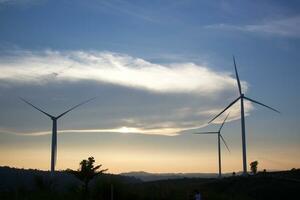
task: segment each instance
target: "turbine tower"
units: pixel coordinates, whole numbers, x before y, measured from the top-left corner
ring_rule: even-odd
[[[219,170],[219,177],[220,179],[222,175],[221,166],[221,140],[222,140],[225,146],[230,153],[230,151],[228,145],[227,146],[226,142],[221,133],[221,131],[225,123],[225,122],[229,115],[229,112],[228,114],[221,125],[218,131],[212,132],[198,132],[193,134],[217,134],[218,136],[218,154]]]
[[[244,100],[247,100],[256,104],[258,104],[265,107],[270,109],[278,113],[280,113],[279,111],[271,107],[257,101],[245,96],[242,90],[239,77],[238,75],[235,58],[233,55],[233,60],[235,71],[236,78],[238,86],[239,93],[239,97],[236,99],[231,103],[223,110],[211,120],[207,123],[210,123],[220,116],[223,113],[233,105],[239,100],[240,100],[241,104],[241,125],[242,143],[242,147],[243,165],[243,175],[246,175],[247,173],[247,168],[246,149],[246,141],[245,124],[244,105]]]
[[[89,99],[78,104],[67,110],[61,114],[57,116],[50,115],[50,114],[44,111],[26,100],[20,97],[20,99],[29,105],[41,112],[47,116],[52,120],[52,134],[51,153],[51,173],[53,174],[54,170],[55,172],[55,167],[57,155],[57,120],[68,113],[69,112],[78,107],[96,98],[96,97]]]

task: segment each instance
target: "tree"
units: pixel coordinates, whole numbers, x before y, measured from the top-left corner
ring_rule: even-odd
[[[93,157],[89,157],[86,161],[85,159],[80,162],[80,168],[76,171],[68,169],[67,171],[73,174],[80,180],[84,183],[83,188],[83,195],[84,199],[85,199],[88,193],[88,185],[91,180],[96,176],[102,174],[109,169],[105,169],[99,170],[100,169],[102,165],[100,165],[94,166],[95,160]]]
[[[258,161],[254,161],[250,163],[251,172],[254,174],[258,173],[257,172]]]

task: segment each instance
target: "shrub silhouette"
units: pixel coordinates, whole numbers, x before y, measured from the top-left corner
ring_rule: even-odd
[[[101,165],[94,166],[95,161],[94,157],[89,157],[87,160],[85,159],[80,162],[80,168],[76,171],[69,169],[65,170],[68,172],[74,174],[77,178],[83,182],[83,199],[85,199],[88,194],[88,185],[91,180],[96,176],[102,174],[109,169],[99,169],[103,166]]]
[[[254,174],[258,173],[257,172],[258,161],[254,161],[250,163],[251,172]]]

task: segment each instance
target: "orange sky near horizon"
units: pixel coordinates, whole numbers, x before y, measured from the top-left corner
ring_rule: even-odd
[[[158,173],[217,173],[218,170],[216,145],[214,144],[210,147],[206,149],[197,148],[197,147],[187,149],[183,147],[177,150],[171,149],[169,153],[167,148],[158,147],[152,148],[142,148],[135,146],[131,148],[123,149],[112,144],[111,146],[97,147],[94,146],[90,148],[82,147],[77,148],[69,146],[58,148],[58,158],[56,168],[58,170],[63,170],[68,168],[77,169],[81,160],[93,155],[97,164],[102,164],[104,168],[108,168],[110,173],[118,173],[134,171],[142,171]],[[42,146],[36,146],[24,148],[15,146],[0,148],[0,166],[7,166],[21,168],[29,168],[45,170],[49,170],[50,166],[50,148],[46,145]],[[300,161],[295,158],[300,150],[299,146],[290,146],[290,148],[280,152],[275,147],[267,149],[262,148],[254,150],[250,147],[248,154],[248,163],[254,160],[258,160],[259,164],[258,166],[259,170],[267,169],[268,170],[287,170],[300,167]],[[234,146],[230,153],[223,147],[222,158],[222,171],[226,173],[237,172],[242,170],[242,161],[241,152],[238,146]]]

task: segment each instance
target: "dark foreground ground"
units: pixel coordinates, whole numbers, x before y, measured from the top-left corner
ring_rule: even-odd
[[[113,175],[100,175],[91,182],[89,188],[89,193],[86,199],[97,200],[191,200],[195,190],[199,190],[203,196],[203,200],[221,200],[225,199],[240,200],[267,200],[298,199],[300,187],[300,170],[294,170],[290,171],[265,173],[260,173],[254,176],[243,177],[239,176],[220,179],[198,178],[186,178],[170,180],[165,180],[149,182],[143,182],[135,178]],[[49,176],[49,172],[45,172],[36,170],[25,170],[0,167],[0,200],[15,200],[19,199],[34,200],[36,199],[43,200],[53,199],[58,200],[62,199],[66,200],[70,199],[75,200],[83,199],[81,182],[77,180],[74,176],[64,172],[59,172],[53,177]]]

